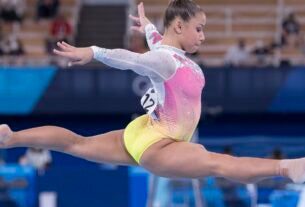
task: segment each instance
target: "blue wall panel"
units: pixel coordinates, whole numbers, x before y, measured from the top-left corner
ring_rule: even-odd
[[[49,85],[56,71],[57,70],[53,67],[34,68],[28,67],[14,67],[6,68],[0,67],[0,114],[10,115],[17,114],[29,114],[31,113]]]
[[[275,98],[270,108],[270,111],[275,112],[305,112],[305,68],[303,67],[298,67],[300,68],[295,68],[291,70],[287,77],[285,82],[281,85]]]
[[[130,71],[121,71],[109,68],[72,68],[68,70],[57,70],[53,68],[38,69],[27,68],[21,69],[13,68],[0,70],[0,114],[20,114],[116,114],[120,114],[145,113],[140,104],[140,98],[150,84],[147,78],[141,77]],[[224,113],[267,113],[300,112],[305,113],[305,69],[304,67],[293,67],[289,68],[203,68],[206,79],[206,85],[203,91],[202,101],[203,105],[203,112],[210,108],[217,107]]]

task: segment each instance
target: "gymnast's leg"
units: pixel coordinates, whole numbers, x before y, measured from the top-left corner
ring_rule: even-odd
[[[65,153],[92,161],[97,162],[118,164],[125,165],[136,165],[136,162],[131,157],[125,149],[123,141],[123,134],[124,130],[118,130],[90,137],[84,137],[66,129],[60,127],[50,126],[46,126],[28,129],[14,132],[6,125],[0,125],[0,148],[27,147],[33,147],[53,150]]]
[[[149,147],[143,154],[140,161],[140,164],[152,172],[161,176],[170,177],[180,177],[201,178],[205,176],[209,176],[224,177],[236,181],[244,183],[252,183],[268,177],[277,176],[283,176],[288,177],[294,181],[294,182],[301,183],[305,181],[305,159],[281,160],[263,159],[259,158],[237,157],[207,151],[202,145],[185,142],[179,142],[169,139],[164,139]]]

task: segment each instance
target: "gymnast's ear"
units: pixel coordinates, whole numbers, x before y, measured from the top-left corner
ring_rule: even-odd
[[[172,25],[174,30],[176,34],[180,34],[182,33],[183,23],[184,23],[182,19],[180,17],[176,17],[174,21],[173,19]]]

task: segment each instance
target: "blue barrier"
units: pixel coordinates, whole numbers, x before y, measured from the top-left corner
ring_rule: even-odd
[[[270,200],[272,204],[272,207],[296,207],[298,202],[299,197],[299,193],[295,191],[285,190],[277,190],[273,192],[270,197]]]
[[[8,164],[10,165],[1,165],[0,168],[0,177],[2,178],[2,182],[6,183],[8,187],[7,186],[7,191],[8,195],[5,196],[7,196],[17,203],[19,207],[34,207],[36,204],[37,197],[35,189],[35,185],[36,185],[35,181],[36,175],[35,171],[32,167],[28,166],[23,166],[12,164]],[[3,192],[1,193],[7,193],[5,192],[1,191]]]

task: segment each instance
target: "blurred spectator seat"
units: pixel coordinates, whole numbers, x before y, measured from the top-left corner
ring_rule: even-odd
[[[250,0],[234,0],[230,1],[220,0],[199,0],[195,2],[201,5],[207,16],[207,21],[205,31],[206,40],[200,49],[199,54],[206,65],[213,66],[220,66],[224,64],[224,60],[223,58],[228,48],[235,44],[236,40],[241,38],[245,40],[250,47],[254,47],[256,42],[260,40],[266,45],[272,45],[276,37],[280,36],[281,26],[279,21],[284,13],[284,11],[280,12],[280,8],[288,9],[294,12],[300,21],[301,31],[305,32],[305,6],[303,0],[285,0],[283,7],[281,7],[278,0],[259,0],[254,2]],[[162,16],[168,2],[164,0],[144,0],[147,16],[155,23],[162,22]],[[158,27],[161,32],[162,28]]]

